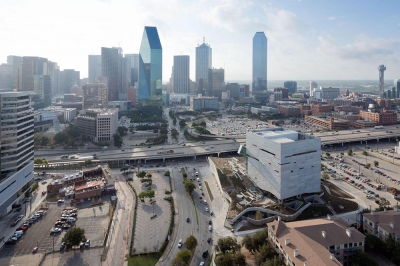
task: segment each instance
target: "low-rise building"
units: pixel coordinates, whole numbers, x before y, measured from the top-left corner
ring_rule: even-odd
[[[295,116],[299,116],[301,112],[300,113],[300,108],[296,106],[288,105],[278,105],[277,108],[280,112],[286,116],[291,116],[289,117]]]
[[[316,219],[292,222],[285,223],[279,219],[268,224],[268,239],[283,259],[285,264],[290,266],[299,265],[337,266],[338,265],[351,265],[352,256],[358,251],[364,251],[365,240],[365,236],[353,227],[349,227],[344,221],[339,218],[332,218],[328,215],[328,219]]]
[[[108,108],[114,108],[118,109],[119,112],[123,111],[122,112],[130,110],[132,107],[131,101],[109,101],[108,104]]]
[[[380,112],[360,111],[360,115],[361,119],[369,121],[375,122],[379,125],[392,125],[397,123],[397,114],[389,111],[387,110],[383,110],[385,111]]]
[[[313,104],[311,108],[312,112],[312,115],[318,116],[322,115],[326,115],[329,114],[332,110],[332,106],[330,105]]]
[[[111,108],[105,109],[91,108],[93,109],[84,110],[77,118],[77,126],[79,131],[81,135],[86,137],[91,140],[97,142],[107,142],[112,140],[114,135],[117,130],[118,126],[118,109]]]
[[[336,119],[333,117],[327,117],[309,116],[305,116],[304,122],[307,123],[323,128],[330,130],[337,130],[348,129],[350,126],[350,122],[347,120],[340,119]]]
[[[197,96],[194,96],[190,97],[190,108],[194,111],[202,109],[219,109],[219,101],[218,97],[209,97]]]
[[[362,214],[362,228],[365,233],[372,234],[384,241],[386,241],[390,233],[395,241],[400,241],[400,212],[396,206],[393,210],[386,210],[377,212],[371,211],[370,213],[366,213]],[[359,223],[358,225],[360,228],[361,226]]]

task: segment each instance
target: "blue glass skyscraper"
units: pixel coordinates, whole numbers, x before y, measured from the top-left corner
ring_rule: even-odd
[[[161,99],[162,85],[162,48],[157,29],[156,27],[150,27],[146,26],[143,33],[142,40],[140,48],[139,57],[139,65],[138,98],[139,100],[154,99]]]
[[[198,94],[205,94],[205,90],[207,89],[208,85],[208,76],[209,71],[212,67],[212,49],[209,44],[206,44],[204,38],[203,39],[203,43],[197,47],[196,48],[196,76],[197,90]]]
[[[264,32],[257,32],[253,38],[253,64],[252,75],[253,73],[252,80],[252,92],[255,92],[267,90],[267,39]]]

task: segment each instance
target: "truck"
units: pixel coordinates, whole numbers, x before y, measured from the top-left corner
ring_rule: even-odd
[[[377,125],[379,126],[375,126],[374,129],[382,129],[384,127],[381,125]]]

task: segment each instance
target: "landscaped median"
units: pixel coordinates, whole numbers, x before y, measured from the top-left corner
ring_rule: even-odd
[[[194,199],[192,194],[195,188],[195,186],[191,179],[187,179],[187,174],[184,168],[181,168],[182,178],[183,176],[183,182],[185,186],[185,188],[191,199],[196,215],[196,222],[198,226],[198,216],[197,209],[195,205]]]

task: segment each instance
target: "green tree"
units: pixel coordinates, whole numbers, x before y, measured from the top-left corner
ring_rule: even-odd
[[[187,192],[191,195],[195,188],[195,186],[193,182],[189,179],[185,179],[184,181],[184,185]]]
[[[369,155],[370,154],[366,151],[363,151],[362,154],[363,155],[366,157],[366,164],[367,162],[367,158]]]
[[[393,258],[396,252],[396,242],[395,240],[390,233],[389,234],[385,242],[386,246],[386,252],[388,256],[392,261],[393,259],[391,258]]]
[[[54,137],[54,139],[55,143],[59,144],[66,143],[68,142],[69,138],[68,134],[64,131],[57,133]]]
[[[89,166],[93,164],[92,160],[88,159],[86,159],[84,163],[85,163],[85,166]]]
[[[352,257],[352,266],[378,266],[379,264],[373,260],[364,252],[357,251]]]
[[[120,148],[122,146],[123,142],[121,136],[117,133],[116,133],[113,135],[114,145],[115,146]]]
[[[261,220],[262,218],[262,213],[259,211],[257,211],[255,215],[255,220]]]
[[[186,264],[181,257],[175,257],[173,260],[171,265],[174,266],[187,266],[187,262]]]
[[[42,146],[42,141],[43,133],[41,132],[36,132],[34,135],[34,145],[37,146]]]
[[[119,135],[122,137],[126,135],[128,131],[128,128],[127,128],[123,126],[119,126],[117,129]]]
[[[206,126],[206,122],[204,121],[202,121],[198,124],[201,126],[205,128]]]
[[[182,250],[177,253],[176,257],[182,259],[182,261],[183,261],[188,265],[191,258],[191,253],[190,251],[185,249],[186,250]]]
[[[224,238],[220,238],[217,243],[222,253],[226,253],[227,251],[231,251],[231,250],[235,251],[240,249],[240,245],[238,244],[236,239],[232,237],[226,237]]]
[[[373,252],[377,253],[382,254],[384,253],[386,249],[386,245],[385,242],[384,242],[376,236],[375,235],[367,234],[365,238],[365,251],[368,252]]]
[[[368,169],[372,166],[371,165],[370,163],[367,163],[365,167]]]
[[[50,143],[50,141],[46,136],[42,136],[41,143],[41,145],[46,146]]]
[[[251,252],[257,251],[256,250],[257,248],[255,244],[251,235],[245,235],[241,242],[241,245],[245,247],[245,248]]]
[[[170,172],[168,171],[167,170],[164,174],[164,176],[168,176],[169,177],[170,176]]]
[[[277,256],[275,256],[271,259],[269,259],[262,264],[262,266],[280,266],[284,265],[283,261]]]
[[[373,162],[375,167],[379,167],[379,162],[377,161],[375,161]]]
[[[229,254],[220,254],[216,259],[216,264],[219,266],[232,266],[233,264],[233,259],[231,255]]]
[[[342,156],[344,156],[344,153],[342,152],[339,154]]]
[[[38,159],[34,159],[34,164],[37,164],[42,165],[43,163],[43,159],[37,158]]]
[[[276,257],[276,252],[275,250],[270,243],[266,242],[265,244],[261,246],[259,250],[255,252],[254,257],[257,264],[260,265],[268,259],[272,259],[275,255]]]
[[[150,189],[150,190],[140,192],[138,196],[138,198],[142,199],[149,198],[151,199],[152,198],[155,196],[155,191]]]
[[[330,153],[327,152],[326,155],[326,157],[330,158],[331,157]]]
[[[182,129],[186,124],[184,119],[180,119],[179,124],[179,125]]]
[[[141,171],[139,172],[135,175],[139,178],[144,178],[146,176],[146,172],[145,171]]]
[[[195,249],[198,243],[196,238],[192,235],[191,235],[185,240],[184,245],[186,248],[187,249],[193,252]]]
[[[238,252],[236,252],[232,255],[232,261],[234,266],[239,266],[246,265],[246,261],[245,257],[242,253]]]
[[[183,173],[183,177],[186,178],[187,178],[187,173]]]
[[[62,242],[65,242],[66,244],[67,249],[74,247],[72,246],[77,246],[82,242],[86,241],[85,232],[86,231],[82,228],[78,227],[74,227],[70,229],[69,229],[62,239]]]
[[[352,149],[349,149],[347,153],[348,153],[349,156],[352,156],[353,154],[353,153]]]
[[[152,178],[152,174],[148,173],[147,176],[147,178],[151,179]]]
[[[321,177],[323,178],[321,179],[328,180],[329,180],[329,175],[326,173],[322,173]]]

